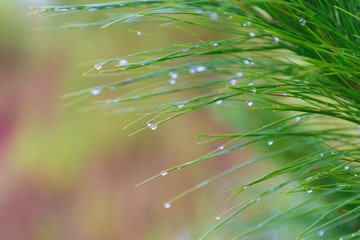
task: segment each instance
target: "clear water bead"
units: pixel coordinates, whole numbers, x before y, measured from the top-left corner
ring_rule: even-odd
[[[308,190],[305,192],[309,193],[312,193],[313,190]]]
[[[273,38],[276,43],[280,42],[279,41],[279,38],[277,37],[275,37]]]
[[[165,202],[164,205],[165,208],[170,208],[171,206],[171,202]]]
[[[183,102],[179,102],[174,105],[178,106],[176,107],[180,109],[181,108],[185,106],[185,103]]]
[[[157,125],[152,124],[154,125],[150,126],[151,131],[152,130],[156,130],[157,129]]]
[[[219,105],[222,104],[222,100],[219,100],[214,103]]]
[[[218,43],[214,43],[213,46],[218,46]]]
[[[247,104],[249,107],[253,105],[253,102],[248,102]]]
[[[250,38],[251,37],[255,37],[255,33],[251,33],[253,32],[249,33]]]
[[[102,64],[97,64],[94,66],[96,70],[100,70],[102,68]]]
[[[119,62],[120,67],[121,66],[129,64],[127,63],[129,62],[125,59],[121,59]]]
[[[219,150],[223,150],[224,148],[224,146],[222,145],[218,147]]]
[[[207,67],[203,66],[198,66],[197,68],[196,66],[196,71],[199,72],[203,72],[207,70]]]
[[[93,95],[97,95],[101,93],[102,92],[102,88],[97,88],[99,89],[95,89],[91,90],[91,92]]]
[[[137,31],[137,35],[139,36],[142,35],[141,31]]]
[[[210,17],[212,20],[217,20],[218,19],[218,15],[216,13],[212,13],[211,12]]]
[[[176,80],[174,79],[170,79],[169,82],[172,86],[173,85],[176,83]]]
[[[268,145],[271,145],[275,142],[271,140],[272,141],[268,141]]]
[[[318,236],[323,236],[325,232],[325,231],[322,230],[318,232]]]
[[[177,79],[178,78],[178,74],[174,72],[170,72],[169,75],[172,79]]]
[[[165,171],[160,173],[162,174],[160,175],[164,176],[168,174],[168,172]]]
[[[196,70],[192,68],[189,70],[190,75],[191,74],[192,74],[196,72]]]
[[[250,63],[248,60],[243,60],[243,62],[246,66],[247,65]]]
[[[237,82],[235,79],[231,79],[230,82],[231,85],[236,85],[236,81]]]
[[[111,90],[115,90],[115,86],[110,86],[109,89]]]
[[[295,117],[295,121],[300,121],[301,119],[301,117]]]
[[[236,74],[237,77],[242,77],[243,75],[243,73],[241,72],[239,72],[237,73]]]
[[[215,216],[217,217],[214,219],[219,220],[222,218],[220,216]]]
[[[346,166],[345,165],[344,170],[348,170],[350,167],[351,166]]]

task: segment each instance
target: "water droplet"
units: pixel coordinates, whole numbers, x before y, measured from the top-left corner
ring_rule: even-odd
[[[218,15],[216,13],[212,13],[211,12],[210,17],[212,20],[217,20],[218,19]]]
[[[97,95],[101,93],[102,92],[102,88],[99,88],[91,90],[91,92],[93,95]]]
[[[241,188],[244,190],[248,188],[249,188],[249,186],[245,186]]]
[[[87,11],[93,11],[98,10],[98,8],[91,8]]]
[[[355,174],[354,176],[357,177],[359,175]]]
[[[261,199],[259,198],[255,201],[259,202]]]
[[[324,156],[323,152],[322,154],[321,152],[320,156]]]
[[[176,80],[174,79],[170,79],[169,82],[172,86],[173,85],[176,83]]]
[[[75,7],[73,7],[69,9],[73,10],[77,10],[77,8]]]
[[[231,14],[228,18],[232,19],[230,18],[232,18]]]
[[[360,125],[356,127],[358,128],[356,129],[360,130]]]
[[[254,83],[250,83],[247,85],[254,85]]]
[[[190,75],[191,74],[192,74],[196,72],[196,70],[192,68],[189,70]]]
[[[304,26],[307,22],[305,19],[301,18],[299,21],[302,26]]]
[[[255,93],[256,93],[256,89],[252,89],[251,91]]]
[[[255,35],[255,33],[251,33],[253,32],[249,33],[249,35],[250,37],[254,37]]]
[[[271,145],[275,142],[271,140],[272,141],[268,141],[268,145]]]
[[[237,82],[235,79],[231,79],[230,82],[231,85],[236,85],[236,81]]]
[[[247,25],[249,25],[250,26],[252,22],[251,21],[247,21]]]
[[[157,125],[154,124],[150,126],[151,131],[152,130],[156,130],[157,129]]]
[[[94,66],[96,70],[100,70],[102,68],[102,64],[97,64]]]
[[[121,66],[129,64],[127,63],[129,62],[125,59],[121,59],[119,62],[120,67]]]
[[[243,60],[243,62],[246,66],[247,65],[250,63],[248,60]]]
[[[219,150],[223,150],[224,148],[224,146],[222,145],[218,147]]]
[[[197,68],[196,66],[196,71],[199,72],[203,72],[207,70],[207,67],[203,66],[198,66]]]
[[[203,10],[197,9],[196,8],[196,13],[203,13]]]
[[[174,72],[170,72],[169,74],[172,79],[177,79],[178,78],[178,74]]]
[[[218,43],[214,43],[213,46],[218,46]]]
[[[350,235],[353,236],[355,236],[355,234]]]
[[[249,107],[253,105],[253,102],[248,102],[247,104]]]
[[[236,74],[237,77],[242,77],[243,75],[243,73],[241,72],[239,72],[237,73]]]
[[[110,86],[109,89],[111,90],[115,90],[115,86]]]
[[[168,172],[164,171],[160,173],[162,174],[160,175],[164,176],[168,174]]]
[[[171,202],[165,202],[164,205],[165,208],[170,208],[171,206]]]
[[[325,232],[325,231],[322,230],[318,232],[318,236],[323,236]]]
[[[214,219],[219,220],[222,218],[220,216],[215,216],[217,217]]]
[[[219,100],[214,103],[219,105],[222,104],[222,100]]]
[[[338,240],[343,240],[343,237],[342,237]]]
[[[280,42],[279,41],[279,38],[277,37],[275,37],[273,38],[276,43]]]
[[[306,178],[306,180],[309,180],[313,178],[314,177],[310,177]]]
[[[345,165],[344,170],[348,170],[350,167],[351,166],[346,166]]]
[[[309,193],[312,193],[313,190],[308,190],[305,192]]]
[[[137,35],[139,36],[142,35],[141,31],[137,31]]]
[[[300,121],[301,119],[301,117],[295,117],[295,121]]]
[[[178,102],[174,105],[178,106],[176,107],[179,108],[179,109],[183,107],[184,107],[185,103],[184,105],[184,102]]]

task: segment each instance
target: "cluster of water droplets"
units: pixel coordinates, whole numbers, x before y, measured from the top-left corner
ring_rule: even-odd
[[[157,129],[157,125],[156,124],[152,124],[149,120],[147,123],[146,121],[146,125],[152,130],[156,130]]]
[[[173,85],[176,83],[176,79],[178,78],[178,74],[175,72],[170,72],[169,75],[171,78],[169,81],[170,84]]]
[[[307,22],[305,19],[301,18],[299,21],[302,26],[304,26]]]

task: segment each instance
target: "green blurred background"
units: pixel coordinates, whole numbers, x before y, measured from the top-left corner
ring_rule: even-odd
[[[194,159],[217,147],[212,144],[195,144],[198,140],[193,137],[198,133],[222,133],[231,131],[209,111],[200,111],[181,117],[161,126],[155,131],[145,131],[132,137],[128,137],[132,130],[126,132],[121,128],[137,117],[134,112],[108,117],[96,111],[79,113],[82,104],[63,109],[64,101],[60,98],[63,94],[103,83],[104,79],[82,77],[82,73],[91,67],[97,60],[120,56],[150,48],[162,46],[167,43],[144,36],[140,37],[128,30],[146,28],[150,26],[116,26],[106,29],[91,28],[64,30],[33,30],[34,27],[57,26],[69,22],[90,22],[103,18],[104,12],[47,17],[43,15],[28,15],[30,5],[45,5],[68,4],[72,1],[45,1],[1,0],[0,5],[0,71],[1,75],[0,120],[0,238],[5,240],[42,239],[92,240],[99,239],[195,239],[212,225],[214,217],[230,206],[224,201],[228,195],[221,192],[223,188],[232,187],[228,180],[219,181],[175,202],[170,209],[164,209],[163,203],[188,188],[242,161],[244,157],[240,154],[227,156],[175,172],[137,188],[133,186],[162,170]],[[171,27],[161,29],[153,25],[151,32],[157,34],[174,31]],[[185,42],[194,41],[194,37],[178,33],[173,37],[180,38]]]

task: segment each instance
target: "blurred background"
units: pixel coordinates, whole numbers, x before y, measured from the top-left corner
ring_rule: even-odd
[[[155,42],[150,38],[144,37],[140,38],[127,30],[146,26],[117,26],[107,29],[92,28],[61,30],[32,30],[36,27],[57,26],[69,22],[89,22],[101,19],[103,13],[80,14],[46,17],[42,15],[29,15],[31,5],[59,5],[72,3],[69,1],[48,1],[2,0],[0,4],[0,82],[1,86],[0,109],[0,238],[5,240],[42,239],[92,240],[99,239],[195,239],[213,224],[215,216],[229,207],[224,201],[228,195],[222,193],[222,189],[230,187],[229,182],[220,181],[178,200],[168,209],[163,208],[163,203],[192,186],[243,161],[244,156],[230,154],[220,159],[209,159],[206,164],[199,164],[168,175],[137,188],[135,185],[167,168],[192,160],[214,149],[214,144],[195,144],[198,140],[193,137],[198,133],[223,133],[232,131],[211,112],[204,110],[192,113],[163,125],[155,131],[148,130],[128,138],[133,129],[125,132],[122,128],[137,117],[135,112],[108,117],[96,111],[78,113],[82,104],[64,108],[61,96],[66,93],[101,84],[102,78],[87,78],[82,76],[97,60],[120,56],[164,45],[160,40]],[[154,28],[154,32],[171,31],[165,28],[161,30]],[[187,41],[181,32],[178,36]],[[195,40],[189,36],[189,41]]]
[[[256,155],[256,151],[236,151],[168,174],[136,188],[134,186],[166,169],[193,160],[218,147],[219,143],[195,144],[203,139],[194,138],[195,134],[213,134],[242,132],[266,122],[272,113],[249,115],[250,110],[239,111],[239,106],[233,109],[223,104],[200,110],[187,114],[161,125],[154,131],[147,129],[129,138],[132,132],[145,126],[145,122],[123,131],[124,126],[138,118],[137,112],[126,112],[109,116],[102,111],[80,111],[85,107],[106,96],[116,97],[127,90],[120,89],[111,93],[104,93],[68,107],[63,106],[68,102],[61,98],[64,94],[107,83],[122,80],[121,76],[107,78],[103,77],[82,76],[82,74],[104,59],[119,57],[148,49],[169,46],[168,42],[142,34],[138,37],[137,30],[161,36],[165,36],[184,42],[193,42],[202,40],[172,26],[162,26],[158,24],[118,25],[103,29],[96,27],[69,29],[46,28],[72,23],[90,23],[111,16],[111,11],[103,10],[53,16],[42,14],[31,15],[30,5],[71,5],[73,1],[2,0],[0,4],[0,208],[0,239],[9,240],[35,239],[100,240],[126,239],[133,240],[185,240],[196,239],[217,223],[215,217],[237,203],[249,197],[257,189],[252,187],[237,197],[235,201],[224,202],[232,193],[222,191],[248,182],[276,167],[274,162],[263,161],[204,187],[174,202],[168,210],[162,204],[178,194],[203,181],[245,161]],[[262,199],[260,207],[255,206],[236,217],[236,221],[228,224],[226,230],[222,229],[210,239],[230,239],[233,235],[247,229],[267,217],[275,215],[292,203],[302,200],[299,196],[289,196],[280,201],[271,197]],[[285,223],[276,229],[269,229],[247,239],[290,239],[287,234],[293,234],[292,229]],[[206,37],[215,40],[223,38],[217,33],[206,32]],[[77,4],[101,2],[77,0]],[[295,228],[306,222],[298,222],[291,226]],[[138,107],[145,102],[140,102],[131,107]],[[195,29],[196,33],[202,34],[200,29]]]

